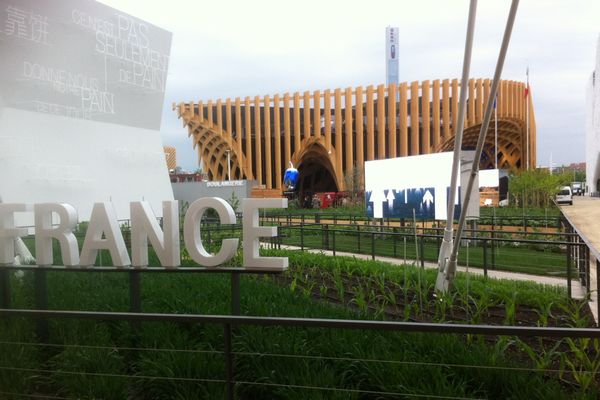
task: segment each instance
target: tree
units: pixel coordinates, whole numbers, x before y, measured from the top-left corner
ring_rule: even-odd
[[[571,182],[572,176],[570,173],[551,174],[546,170],[529,170],[527,171],[513,171],[509,177],[509,193],[515,205],[521,206],[546,207],[550,204],[551,200],[558,192],[562,186],[566,186]]]
[[[360,167],[354,166],[351,170],[347,171],[344,177],[344,182],[346,190],[349,193],[351,202],[352,204],[356,204],[363,201],[364,189],[364,181],[363,177],[364,173],[363,169]]]

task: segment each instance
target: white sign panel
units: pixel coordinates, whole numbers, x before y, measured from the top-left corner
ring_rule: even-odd
[[[36,203],[51,202],[67,202],[77,207],[82,221],[90,217],[92,203],[99,200],[112,202],[120,219],[129,217],[129,202],[147,200],[160,211],[162,200],[173,199],[159,133],[172,34],[147,22],[91,0],[0,0],[0,143],[0,201]]]
[[[94,1],[86,0],[60,0],[48,1],[26,0],[0,0],[0,82],[4,106],[73,118],[122,124],[151,129],[159,129],[168,68],[171,39],[170,33],[148,23]]]
[[[453,156],[452,152],[377,160],[365,162],[365,188],[367,215],[374,218],[394,217],[399,218],[412,218],[413,214],[420,219],[434,219],[441,220],[446,219]],[[466,182],[470,171],[473,152],[463,152],[463,158],[461,162],[461,169],[462,181]],[[476,204],[474,208],[469,209],[469,217],[478,216],[478,186],[476,181],[471,197],[471,204]],[[456,201],[455,216],[460,215],[460,196],[455,196]]]

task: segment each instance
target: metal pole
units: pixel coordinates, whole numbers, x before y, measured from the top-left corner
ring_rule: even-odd
[[[10,277],[10,273],[8,269],[0,266],[0,307],[5,308],[10,308],[11,304],[11,296]]]
[[[598,308],[598,315],[600,316],[600,260],[596,260],[596,275],[597,289],[596,287],[597,301],[596,301]],[[600,318],[599,319],[598,325],[600,328]]]
[[[479,170],[479,164],[492,112],[492,102],[488,101],[480,131],[470,175],[466,189],[464,203],[462,204],[461,213],[451,254],[444,271],[438,272],[438,282],[436,282],[436,289],[445,292],[447,291],[452,283],[456,271],[458,250],[459,250],[460,241],[464,227],[472,189]],[[501,48],[490,92],[490,99],[495,97],[497,93],[506,54],[518,6],[519,0],[513,0],[511,5]]]
[[[137,313],[142,313],[141,294],[141,271],[137,270],[130,270],[129,273],[129,284],[130,306],[130,312]],[[139,321],[131,321],[130,325],[133,332],[132,341],[133,348],[136,347],[138,342],[139,337],[138,336],[141,331],[141,326]]]
[[[436,290],[444,290],[446,277],[446,266],[453,243],[453,228],[454,206],[457,188],[458,172],[464,125],[464,120],[466,108],[466,101],[473,40],[477,4],[477,0],[470,1],[468,22],[462,72],[458,114],[454,145],[454,152],[452,169],[451,174],[451,183],[447,208],[447,220],[442,244],[438,258],[438,275],[436,285]]]
[[[234,399],[235,393],[234,370],[234,366],[232,350],[232,339],[231,341],[232,331],[231,324],[227,323],[224,326],[224,352],[226,367],[226,391],[227,399],[230,400]]]
[[[232,272],[231,275],[231,315],[240,315],[240,272]]]
[[[35,308],[38,310],[48,310],[48,300],[47,277],[47,271],[43,270],[34,271],[34,293]],[[37,319],[36,324],[36,334],[40,343],[47,343],[49,338],[49,327],[47,319]]]
[[[333,256],[336,256],[336,248],[335,229],[333,229],[332,232],[332,242]]]
[[[375,232],[371,232],[371,248],[372,260],[375,260]]]

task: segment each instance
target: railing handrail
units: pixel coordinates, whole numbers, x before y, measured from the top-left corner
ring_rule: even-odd
[[[11,309],[0,309],[0,316],[12,317],[90,319],[97,320],[153,321],[185,323],[212,323],[226,325],[283,326],[340,329],[363,329],[410,332],[420,332],[458,334],[509,335],[518,336],[600,338],[600,330],[592,328],[538,327],[486,325],[452,324],[416,322],[332,319],[314,318],[245,316],[221,315],[179,314],[83,311]]]
[[[568,222],[571,227],[575,232],[583,241],[590,251],[596,260],[600,261],[600,251],[598,251],[594,245],[573,223],[569,217],[561,211],[561,216]]]

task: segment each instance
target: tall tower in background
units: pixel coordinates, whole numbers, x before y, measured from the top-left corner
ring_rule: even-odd
[[[392,27],[388,26],[386,29],[386,83],[387,85],[399,83],[399,73],[398,52],[399,48],[398,43],[398,35],[399,27]]]

